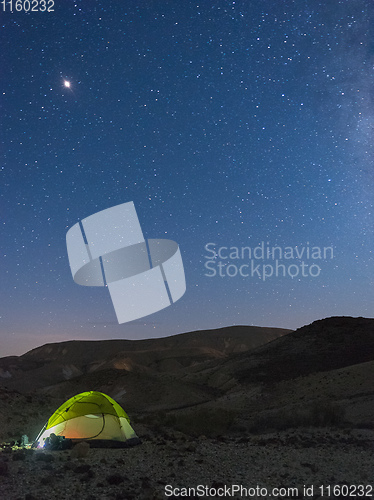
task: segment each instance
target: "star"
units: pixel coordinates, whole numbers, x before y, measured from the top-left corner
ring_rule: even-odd
[[[68,88],[72,87],[71,86],[71,83],[69,81],[65,80],[64,79],[64,83],[63,81],[65,87]]]

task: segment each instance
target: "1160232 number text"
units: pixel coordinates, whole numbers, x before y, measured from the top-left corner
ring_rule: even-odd
[[[54,12],[54,8],[55,4],[54,0],[2,0],[0,3],[3,12],[23,12],[27,13],[32,12]]]

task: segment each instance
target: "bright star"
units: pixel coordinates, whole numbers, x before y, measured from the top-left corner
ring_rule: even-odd
[[[64,81],[64,86],[68,88],[70,88],[71,85],[69,81],[65,80]]]

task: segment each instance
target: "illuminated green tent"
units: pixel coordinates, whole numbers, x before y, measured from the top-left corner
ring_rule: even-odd
[[[92,391],[88,391],[77,395],[71,398],[58,408],[48,421],[36,439],[40,446],[44,446],[44,440],[52,434],[76,441],[83,441],[99,440],[120,442],[130,444],[136,444],[140,441],[131,426],[129,418],[120,405],[110,397],[100,392]]]

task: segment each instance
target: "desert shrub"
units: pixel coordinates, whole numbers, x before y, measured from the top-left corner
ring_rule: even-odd
[[[273,431],[287,429],[290,425],[286,421],[284,417],[280,419],[280,415],[279,413],[275,415],[273,414],[264,414],[256,415],[251,421],[248,427],[248,431],[254,434],[260,434]]]
[[[253,433],[262,433],[272,431],[279,431],[291,428],[308,427],[327,427],[342,426],[345,422],[345,412],[340,406],[334,403],[326,401],[313,402],[314,403],[305,409],[301,410],[293,409],[288,409],[276,411],[269,413],[256,415],[250,423],[248,430]]]
[[[251,422],[248,430],[252,433],[259,434],[272,431],[279,431],[291,428],[303,426],[305,421],[305,417],[299,413],[293,412],[280,411],[278,412],[269,413],[265,414],[261,414],[254,417]]]
[[[160,432],[172,429],[191,436],[197,436],[204,435],[208,437],[213,437],[224,434],[231,428],[236,417],[236,412],[219,409],[200,409],[189,413],[179,414],[160,412],[146,415],[137,418],[137,421],[149,427],[155,432]]]
[[[229,431],[233,424],[236,417],[236,412],[228,410],[218,409],[199,409],[199,410],[186,414],[177,416],[173,415],[174,419],[170,424],[175,429],[186,434],[194,436],[199,436],[204,435],[208,437],[213,437],[225,434]]]
[[[374,422],[370,421],[363,421],[356,423],[354,426],[359,429],[374,429]]]
[[[139,423],[144,425],[148,427],[154,431],[154,432],[158,432],[165,426],[165,422],[169,421],[174,416],[168,415],[163,411],[159,411],[153,413],[141,415],[142,416],[132,416],[133,423]]]
[[[321,402],[315,402],[311,407],[309,416],[310,420],[310,425],[318,427],[333,426],[339,426],[343,424],[345,419],[345,413],[344,409],[337,404],[327,401],[323,401]]]

